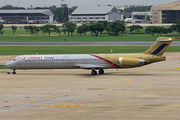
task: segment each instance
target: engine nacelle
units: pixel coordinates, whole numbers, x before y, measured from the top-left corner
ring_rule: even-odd
[[[120,57],[118,60],[119,64],[125,66],[140,66],[146,64],[146,61],[144,59],[130,58],[126,58]]]

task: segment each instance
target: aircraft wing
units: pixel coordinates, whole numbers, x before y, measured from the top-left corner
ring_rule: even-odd
[[[80,68],[83,69],[101,69],[106,67],[104,66],[98,65],[90,64],[76,64],[75,66]]]

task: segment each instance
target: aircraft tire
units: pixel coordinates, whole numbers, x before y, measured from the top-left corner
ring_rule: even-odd
[[[17,69],[14,69],[13,72],[13,74],[16,74],[15,70]]]
[[[99,72],[99,74],[104,74],[104,70],[102,69],[100,69]]]
[[[97,72],[94,70],[92,70],[91,75],[97,75]]]

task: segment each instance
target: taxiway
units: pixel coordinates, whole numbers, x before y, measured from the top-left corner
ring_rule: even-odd
[[[146,66],[140,68],[112,70],[106,70],[104,75],[91,76],[89,70],[26,70],[28,71],[17,70],[17,75],[9,74],[4,73],[8,70],[0,70],[0,120],[30,120],[34,119],[53,120],[59,120],[63,119],[68,120],[90,120],[94,119],[103,120],[143,120],[180,120],[180,106],[180,60],[179,53],[166,53],[167,61],[156,63]]]

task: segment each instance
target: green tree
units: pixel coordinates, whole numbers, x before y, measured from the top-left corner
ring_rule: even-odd
[[[174,30],[174,26],[172,24],[168,29],[167,27],[168,33],[172,33]]]
[[[170,29],[165,27],[162,29],[162,33],[166,35],[167,33],[171,33]]]
[[[139,33],[142,28],[143,30],[143,27],[139,25],[132,25],[134,26],[129,26],[131,34],[132,34],[132,31],[137,31]]]
[[[61,28],[59,27],[57,27],[57,31],[55,32],[59,33],[59,36],[61,36]]]
[[[178,36],[180,36],[180,20],[175,20],[174,23],[171,28],[174,29],[172,30],[178,32]]]
[[[2,24],[0,24],[0,31],[1,37],[4,32],[3,27],[4,29],[4,25]]]
[[[77,33],[81,34],[80,35],[81,37],[81,35],[84,31],[83,30],[83,26],[79,26],[77,30]]]
[[[17,26],[13,26],[12,24],[11,28],[13,32],[13,34],[15,34],[17,29]]]
[[[65,35],[67,31],[65,27],[64,29],[64,25],[62,30]]]
[[[4,5],[6,6],[2,6],[0,9],[26,9],[23,7],[15,7],[11,5]]]
[[[81,26],[83,30],[84,35],[86,35],[86,32],[90,31],[89,30],[89,25],[85,24],[82,24]],[[81,28],[80,27],[80,29],[81,29]]]
[[[32,35],[34,31],[34,27],[31,25],[29,26],[24,26],[24,30],[25,28],[26,32],[29,32],[30,31]]]
[[[126,29],[124,22],[120,21],[114,21],[116,22],[112,22],[110,25],[110,29],[113,33],[114,31],[115,36],[118,36],[120,31],[121,31],[122,35],[123,35],[123,34]]]
[[[153,37],[156,32],[157,34],[157,27],[155,26],[148,26],[147,28],[146,26],[145,32],[148,33],[150,33]]]
[[[26,31],[27,33],[29,30],[29,26],[24,26],[24,28]]]
[[[73,7],[69,8],[69,14],[70,14],[78,7],[76,6],[71,6]]]
[[[135,30],[135,26],[134,25],[132,26],[127,27],[130,29],[130,30],[131,35],[134,30]]]
[[[31,24],[29,27],[29,29],[32,35],[34,32],[34,28]]]
[[[41,31],[41,28],[37,26],[33,26],[34,30],[33,28],[34,31],[33,31],[36,35],[38,38],[38,32]]]
[[[56,32],[57,31],[57,27],[58,26],[54,25],[46,24],[48,25],[44,25],[42,28],[42,30],[44,33],[48,33],[49,37],[50,37],[51,32]]]
[[[139,19],[145,19],[145,15],[134,15],[134,18]]]
[[[157,35],[158,33],[161,37],[161,34],[165,33],[166,29],[164,27],[158,26],[157,27]]]
[[[69,9],[66,4],[62,4],[60,8],[52,9],[51,10],[54,15],[54,19],[61,23],[67,22],[69,19],[68,20],[69,14]],[[72,12],[72,9],[71,10]]]
[[[146,11],[146,8],[149,12],[150,11],[152,6],[143,6],[141,7],[133,7],[125,8],[124,11],[127,12],[133,12]]]
[[[103,29],[99,32],[101,32],[102,35],[102,33],[106,28],[108,24],[108,22],[106,21],[99,21],[99,23],[103,23],[104,25],[104,29]]]
[[[134,25],[135,27],[135,32],[136,30],[139,34],[141,29],[142,31],[143,29],[143,27],[139,25]]]
[[[105,31],[104,30],[105,28],[103,23],[97,22],[95,23],[90,24],[90,31],[95,33],[96,36],[98,36],[99,32]]]
[[[109,35],[110,29],[110,23],[108,23],[107,27],[105,29],[108,33]]]
[[[74,29],[77,29],[77,25],[73,23],[70,22],[64,23],[63,26],[66,30],[68,33],[68,37],[69,37],[70,32],[72,37],[72,33],[76,30]]]

